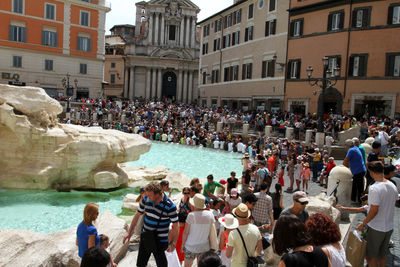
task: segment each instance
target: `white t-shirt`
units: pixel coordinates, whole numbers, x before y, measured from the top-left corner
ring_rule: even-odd
[[[232,210],[237,207],[241,202],[242,204],[242,200],[240,196],[237,197],[237,199],[234,199],[229,195],[228,194],[225,200],[227,202],[228,202],[231,208],[231,210]]]
[[[370,186],[368,197],[369,208],[371,208],[371,205],[379,206],[378,212],[374,218],[367,225],[375,230],[383,232],[387,232],[392,230],[394,226],[394,215],[395,203],[398,197],[397,189],[395,185],[389,181],[384,182],[376,182]]]
[[[218,149],[219,147],[219,142],[220,141],[216,140],[214,142],[214,149]]]
[[[389,143],[389,139],[390,139],[387,133],[383,131],[380,131],[378,136],[379,136],[380,141],[382,146],[387,145]]]
[[[241,267],[246,266],[247,261],[247,257],[242,240],[237,230],[232,230],[229,235],[227,245],[233,248],[233,254],[232,258],[231,267]],[[254,255],[258,241],[262,238],[260,232],[256,226],[252,224],[248,224],[246,225],[242,225],[238,227],[244,239],[249,256],[254,256]]]
[[[185,246],[186,249],[194,253],[201,253],[210,250],[209,240],[209,236],[211,225],[211,223],[215,222],[214,216],[211,210],[204,210],[202,211],[193,211],[189,213],[187,218],[186,223],[190,225],[190,229]]]

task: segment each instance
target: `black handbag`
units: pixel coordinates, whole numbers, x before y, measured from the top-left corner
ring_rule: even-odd
[[[158,238],[157,229],[159,225],[163,212],[164,211],[162,211],[158,220],[157,225],[154,231],[143,231],[140,236],[140,242],[143,242],[143,247],[147,249],[146,250],[153,252],[155,252],[157,249]]]
[[[250,267],[258,267],[258,263],[259,263],[258,259],[255,257],[250,257],[248,253],[246,245],[242,235],[239,229],[237,228],[236,230],[238,231],[243,243],[246,253],[247,257],[248,257],[247,261],[247,265],[245,266]]]

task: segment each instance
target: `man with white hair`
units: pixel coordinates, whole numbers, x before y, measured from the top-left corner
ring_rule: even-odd
[[[343,162],[343,165],[350,168],[351,172],[353,175],[353,180],[351,196],[351,201],[361,203],[360,199],[364,190],[364,176],[366,172],[366,168],[360,149],[356,146],[354,146],[352,139],[346,139],[345,144],[348,149],[347,155]]]

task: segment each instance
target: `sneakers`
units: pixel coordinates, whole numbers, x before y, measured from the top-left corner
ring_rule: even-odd
[[[394,245],[394,241],[392,240],[390,240],[388,246],[388,248],[392,248],[396,245]]]

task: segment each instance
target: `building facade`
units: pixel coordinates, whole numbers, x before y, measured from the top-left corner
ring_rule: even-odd
[[[211,106],[227,106],[233,108],[268,110],[276,111],[283,108],[288,19],[289,0],[238,0],[231,6],[200,22],[201,30],[201,41],[200,74],[199,83],[201,104]]]
[[[325,113],[331,112],[335,114],[346,113],[360,116],[376,116],[385,115],[391,117],[399,117],[400,107],[400,45],[400,2],[391,0],[380,1],[362,0],[345,1],[341,0],[333,1],[319,0],[299,1],[291,0],[290,11],[290,27],[288,45],[286,92],[285,109],[298,113],[317,112],[318,102],[320,98]],[[325,93],[321,94],[320,88],[310,86],[308,80],[307,69],[310,65],[313,69],[312,78],[321,78],[323,73],[322,57],[329,57],[328,67],[332,71],[336,66],[340,68],[340,74],[335,85],[326,89]]]
[[[181,102],[189,103],[196,102],[198,98],[198,89],[197,85],[198,73],[199,43],[196,24],[199,8],[189,0],[152,0],[147,2],[143,1],[136,4],[136,17],[135,34],[133,38],[127,39],[125,53],[125,66],[124,97],[131,99],[135,97],[141,97],[149,99],[154,98],[160,99],[166,97]]]
[[[107,35],[105,39],[105,51],[104,74],[104,96],[107,98],[124,98],[124,90],[125,56],[125,44],[126,42],[123,36],[129,38],[133,35],[135,27],[131,25],[116,25],[110,30],[112,35]]]
[[[75,98],[89,97],[94,98],[101,97],[102,91],[104,51],[105,19],[106,14],[110,9],[110,5],[103,0],[1,0],[0,5],[0,70],[1,74],[0,82],[18,85],[38,86],[44,88],[49,95],[56,96],[66,96],[67,92]]]

